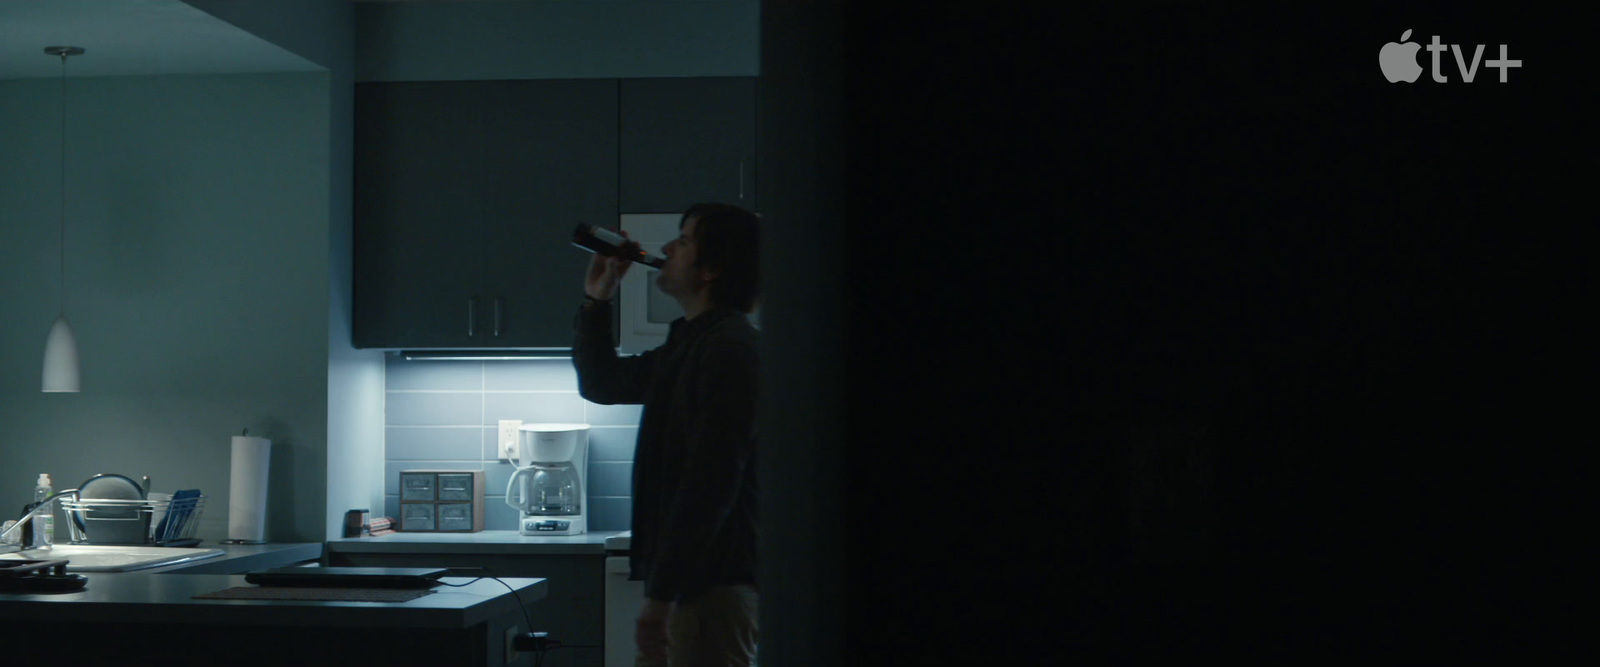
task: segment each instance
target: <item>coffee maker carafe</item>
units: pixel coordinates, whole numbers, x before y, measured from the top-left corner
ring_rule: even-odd
[[[586,533],[587,502],[585,497],[588,424],[524,424],[519,431],[519,457],[512,461],[518,468],[510,478],[506,493],[506,503],[519,511],[519,533],[523,535],[575,535]]]

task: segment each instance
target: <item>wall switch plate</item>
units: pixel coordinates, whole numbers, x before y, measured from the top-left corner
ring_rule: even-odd
[[[499,423],[498,436],[498,450],[500,459],[514,462],[520,460],[520,428],[523,420],[507,420],[501,419]]]

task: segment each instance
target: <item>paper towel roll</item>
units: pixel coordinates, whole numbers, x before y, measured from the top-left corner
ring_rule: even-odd
[[[245,436],[232,436],[232,463],[230,483],[228,539],[249,542],[264,542],[266,505],[271,441],[264,438]]]

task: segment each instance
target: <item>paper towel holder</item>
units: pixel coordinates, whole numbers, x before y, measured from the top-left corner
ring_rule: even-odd
[[[269,543],[264,539],[255,539],[233,538],[221,539],[219,543],[225,545],[263,545]],[[248,437],[249,431],[248,427],[244,427],[239,437]],[[230,521],[231,523],[232,517],[230,512]],[[233,492],[232,487],[229,492]]]

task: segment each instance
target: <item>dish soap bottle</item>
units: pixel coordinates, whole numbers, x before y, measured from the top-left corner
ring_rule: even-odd
[[[53,542],[54,532],[54,500],[46,501],[53,493],[52,483],[49,474],[40,474],[36,483],[34,499],[36,505],[47,505],[33,518],[36,528],[33,532],[34,539],[31,547],[37,549],[48,549]]]

